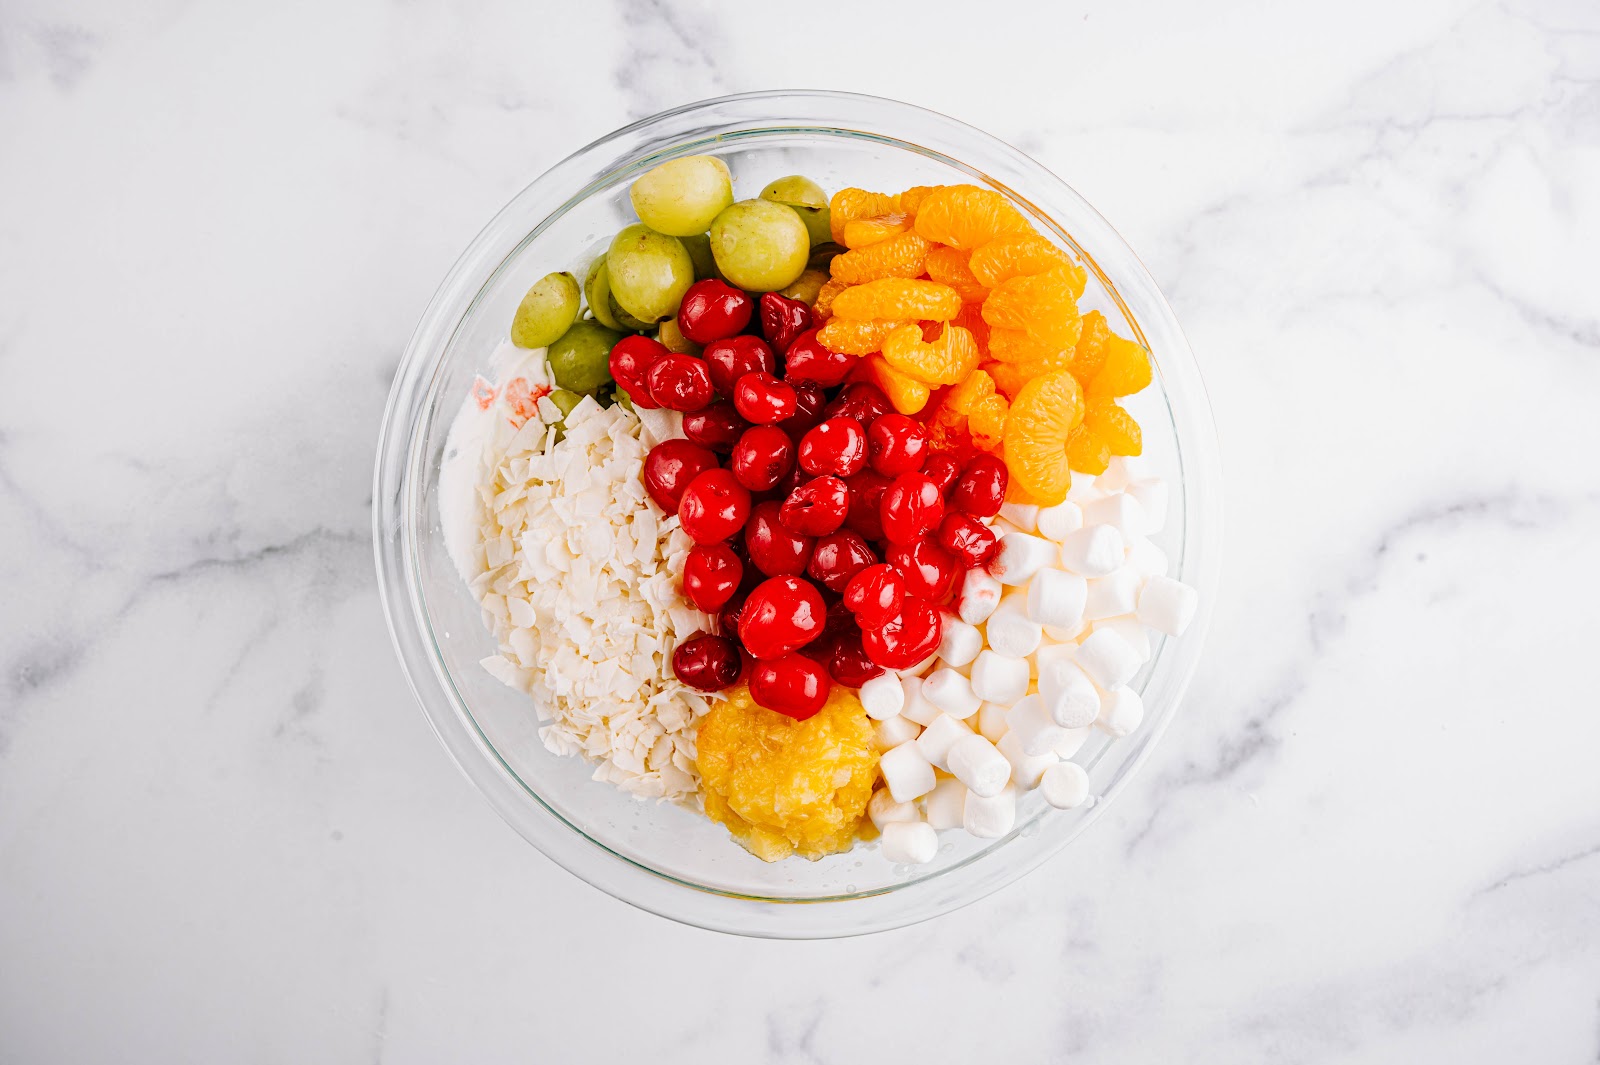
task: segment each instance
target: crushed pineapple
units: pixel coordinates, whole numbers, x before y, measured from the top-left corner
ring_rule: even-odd
[[[848,849],[858,833],[877,773],[877,757],[872,726],[854,692],[835,685],[822,711],[802,722],[755,705],[742,685],[711,710],[700,723],[696,746],[707,816],[727,826],[735,839],[763,861],[773,862],[795,854],[812,859]]]

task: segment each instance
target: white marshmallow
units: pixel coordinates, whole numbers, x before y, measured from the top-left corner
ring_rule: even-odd
[[[875,744],[880,751],[886,751],[914,739],[919,735],[921,728],[917,723],[902,715],[877,722],[875,737]]]
[[[1066,499],[1081,506],[1098,498],[1104,494],[1104,490],[1098,485],[1096,476],[1083,473],[1074,472],[1071,476],[1071,481]]]
[[[933,767],[919,750],[915,741],[907,741],[885,752],[880,757],[879,770],[890,793],[896,802],[910,802],[932,790],[936,783]]]
[[[896,802],[887,788],[879,787],[872,795],[867,805],[867,813],[874,826],[881,830],[887,823],[916,821],[920,818],[914,802]]]
[[[1133,613],[1136,608],[1140,591],[1144,581],[1143,575],[1131,567],[1126,565],[1107,575],[1087,581],[1087,592],[1083,614],[1084,618],[1091,621]]]
[[[937,649],[934,652],[909,669],[897,671],[901,677],[921,677],[925,675],[937,660]]]
[[[1084,727],[1066,730],[1066,737],[1053,749],[1056,756],[1063,760],[1068,760],[1074,757],[1087,741],[1093,730],[1093,725]]]
[[[885,673],[864,682],[858,692],[858,697],[869,718],[880,721],[895,717],[901,713],[906,697],[901,678],[891,673]]]
[[[1037,516],[1037,530],[1040,535],[1054,541],[1060,541],[1083,526],[1083,511],[1077,503],[1069,500],[1054,506],[1041,508]]]
[[[1035,505],[1019,503],[1005,502],[1000,509],[999,515],[1024,533],[1033,533],[1038,531],[1038,519],[1041,509]]]
[[[1112,458],[1105,472],[1098,478],[1096,483],[1103,495],[1123,491],[1130,483],[1155,477],[1154,465],[1144,456],[1117,456]]]
[[[1002,591],[1002,584],[989,573],[979,568],[971,568],[966,571],[958,598],[958,612],[961,620],[970,625],[978,625],[988,619],[1000,602]]]
[[[1039,692],[1045,713],[1054,724],[1064,729],[1081,728],[1091,724],[1098,716],[1101,702],[1098,690],[1083,669],[1073,659],[1056,659],[1042,667],[1039,682]]]
[[[927,701],[953,717],[960,719],[970,716],[980,707],[981,701],[973,692],[969,679],[954,669],[942,668],[936,670],[923,681],[922,692]]]
[[[1074,762],[1067,761],[1057,763],[1044,771],[1040,785],[1043,796],[1050,805],[1059,809],[1069,809],[1079,806],[1088,798],[1089,783],[1086,771]]]
[[[885,826],[882,832],[880,847],[884,859],[894,864],[924,864],[932,861],[938,852],[937,834],[930,825],[920,822],[897,822]]]
[[[955,667],[964,666],[972,662],[983,648],[983,636],[975,626],[951,615],[944,615],[941,640],[938,653],[939,657],[945,664]]]
[[[1059,644],[1070,643],[1075,645],[1077,638],[1084,633],[1088,622],[1080,622],[1077,626],[1070,628],[1062,628],[1054,626],[1044,627],[1045,641]]]
[[[1139,501],[1127,493],[1119,492],[1091,503],[1084,508],[1084,521],[1086,526],[1105,525],[1116,527],[1128,541],[1146,535],[1148,520]]]
[[[1138,501],[1144,511],[1145,521],[1144,535],[1148,536],[1160,532],[1165,526],[1167,516],[1170,492],[1167,482],[1158,478],[1135,481],[1124,489],[1128,495]]]
[[[1009,706],[986,702],[982,706],[977,716],[977,732],[997,745],[1009,727],[1007,717]]]
[[[974,794],[983,797],[991,797],[999,794],[1004,788],[1010,776],[1010,765],[994,744],[980,735],[975,734],[963,737],[949,749],[950,772]]]
[[[999,551],[990,567],[990,571],[1002,584],[1015,586],[1025,584],[1037,572],[1054,561],[1058,548],[1054,542],[1026,533],[1007,533],[1001,539]]]
[[[1013,593],[1004,599],[988,620],[985,631],[989,647],[1001,654],[1021,658],[1031,654],[1039,645],[1043,637],[1042,627],[1027,616],[1025,608],[1025,596]]]
[[[1007,737],[1015,737],[1014,742],[1019,743],[1023,752],[1030,756],[1039,756],[1050,752],[1063,737],[1065,730],[1052,719],[1041,696],[1035,695],[1020,700],[1007,715],[1008,730]]]
[[[1011,705],[1027,693],[1029,678],[1029,666],[1026,659],[1006,656],[991,650],[983,650],[973,664],[971,682],[973,692],[981,701]]]
[[[1198,606],[1198,592],[1182,582],[1163,576],[1151,578],[1146,584],[1138,599],[1137,614],[1140,621],[1165,634],[1175,636],[1181,635],[1192,621]]]
[[[1131,688],[1119,687],[1107,692],[1102,700],[1102,708],[1096,723],[1098,727],[1115,738],[1125,737],[1137,729],[1141,723],[1144,715],[1144,708],[1141,696]]]
[[[1111,629],[1096,629],[1078,648],[1075,661],[1101,689],[1108,690],[1126,685],[1138,671],[1142,663],[1139,655],[1126,639]]]
[[[1042,775],[1059,761],[1052,750],[1040,755],[1027,755],[1021,736],[1016,733],[1009,733],[998,743],[997,748],[1011,766],[1011,778],[1015,786],[1021,790],[1031,790],[1039,785]]]
[[[1067,536],[1060,545],[1060,561],[1063,568],[1084,577],[1101,577],[1114,571],[1123,564],[1126,552],[1126,539],[1116,527],[1108,525],[1090,525]]]
[[[997,540],[1010,533],[1018,533],[1028,531],[1019,528],[1011,522],[1002,517],[997,517],[991,520],[990,527]]]
[[[1007,787],[995,796],[982,797],[970,792],[964,805],[963,824],[967,832],[975,837],[991,839],[1001,838],[1011,831],[1015,823],[1016,803],[1015,789]]]
[[[923,756],[936,768],[949,771],[947,759],[951,747],[962,738],[974,734],[970,726],[948,714],[942,714],[923,731],[915,743]]]
[[[1052,567],[1046,567],[1038,572],[1029,584],[1027,596],[1027,613],[1029,618],[1043,626],[1071,632],[1080,627],[1085,615],[1088,592],[1088,584],[1082,576]]]
[[[1166,554],[1148,538],[1141,538],[1129,546],[1126,559],[1127,565],[1143,573],[1148,577],[1168,575],[1169,562]]]
[[[904,698],[900,716],[909,720],[919,726],[925,727],[938,717],[942,711],[925,697],[924,690],[925,679],[915,676],[901,677],[901,682]]]
[[[1126,615],[1099,620],[1095,624],[1096,629],[1109,629],[1116,632],[1126,640],[1139,656],[1142,661],[1149,661],[1153,651],[1148,628],[1133,615]]]
[[[937,783],[933,791],[926,796],[924,804],[927,823],[937,830],[953,829],[962,826],[963,808],[967,793],[965,785],[953,778],[943,778]]]

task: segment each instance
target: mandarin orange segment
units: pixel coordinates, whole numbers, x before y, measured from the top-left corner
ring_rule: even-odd
[[[975,277],[968,266],[968,254],[958,249],[942,246],[931,250],[926,262],[926,271],[931,279],[954,289],[965,303],[981,303],[988,295],[989,289]]]
[[[1003,430],[1007,419],[1009,404],[1003,396],[992,394],[976,401],[968,419],[968,426],[974,445],[985,451],[992,451],[1001,446],[1003,439]]]
[[[1023,369],[1041,372],[1069,368],[1073,349],[1045,343],[1020,329],[1006,328],[994,328],[990,331],[989,352],[995,360],[1015,365]]]
[[[927,280],[898,278],[885,278],[854,286],[839,294],[832,303],[832,313],[839,317],[859,320],[876,319],[924,319],[948,322],[961,310],[960,296],[951,287]]]
[[[844,284],[860,284],[891,277],[916,278],[924,273],[926,260],[931,248],[930,242],[913,232],[907,232],[868,246],[839,254],[832,259],[830,269],[833,279]]]
[[[901,193],[899,197],[900,209],[905,213],[913,216],[919,212],[922,203],[928,195],[943,186],[914,186]]]
[[[846,283],[836,279],[832,279],[822,284],[813,306],[814,316],[819,323],[825,323],[832,315],[832,304],[835,298],[850,286]]]
[[[916,215],[916,232],[931,241],[970,251],[1004,233],[1031,231],[1031,227],[1022,214],[1000,193],[969,184],[936,187],[921,198]]]
[[[1045,505],[1056,505],[1064,500],[1070,483],[1066,445],[1072,431],[1083,418],[1083,397],[1079,384],[1069,372],[1062,370],[1035,377],[1022,387],[1010,408],[1003,430],[1004,458],[1011,475],[1029,495]]]
[[[1081,317],[1081,333],[1073,354],[1072,371],[1084,386],[1097,374],[1105,358],[1105,344],[1111,333],[1105,316],[1099,310],[1091,310]]]
[[[991,376],[982,369],[974,371],[952,389],[945,397],[944,406],[955,415],[964,418],[970,415],[974,407],[979,401],[995,394],[995,384]]]
[[[1104,361],[1089,383],[1088,390],[1099,396],[1122,396],[1136,393],[1150,384],[1152,379],[1152,368],[1147,351],[1136,343],[1113,334],[1106,340]]]
[[[981,354],[970,332],[962,328],[946,324],[937,340],[930,343],[924,340],[921,329],[914,326],[906,326],[896,330],[883,341],[881,350],[883,358],[894,368],[927,384],[953,385],[963,381],[975,370],[981,358]]]
[[[1085,404],[1084,426],[1098,438],[1106,444],[1111,455],[1136,456],[1142,453],[1142,435],[1141,428],[1131,414],[1111,399],[1090,397]]]
[[[984,363],[983,370],[989,375],[998,391],[1013,400],[1020,392],[1022,388],[1034,375],[1019,365],[999,362]]]
[[[1068,346],[1075,344],[1079,334],[1076,300],[1066,276],[1061,270],[1051,270],[1042,274],[1019,276],[1007,280],[995,287],[983,305],[983,316],[991,326],[1024,329],[1040,339]],[[1070,330],[1070,340],[1064,338]]]
[[[819,330],[818,338],[824,346],[833,351],[846,354],[865,355],[879,351],[884,341],[895,329],[907,324],[898,320],[859,320],[833,317]]]
[[[1069,256],[1043,237],[1032,233],[1003,234],[973,251],[970,264],[973,273],[983,285],[992,288],[1011,277],[1038,274],[1057,268],[1068,268],[1074,265]]]
[[[1085,425],[1080,425],[1070,433],[1066,448],[1066,461],[1071,470],[1095,476],[1105,472],[1109,464],[1111,453],[1108,445]]]
[[[928,402],[931,392],[927,384],[894,368],[881,355],[871,355],[867,360],[876,384],[880,387],[898,412],[904,414],[914,414],[922,410]]]
[[[893,213],[864,219],[854,219],[846,222],[843,227],[841,243],[847,248],[853,250],[869,246],[911,230],[912,222],[905,214]]]
[[[843,243],[845,225],[851,221],[899,212],[898,198],[892,195],[874,192],[852,187],[839,190],[830,200],[830,228],[832,239],[837,243]]]

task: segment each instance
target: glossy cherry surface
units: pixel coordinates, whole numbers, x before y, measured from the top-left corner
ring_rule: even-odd
[[[886,562],[865,567],[851,578],[843,593],[843,605],[854,613],[861,628],[870,628],[882,624],[900,612],[905,598],[905,579],[899,571]]]
[[[757,661],[751,671],[750,686],[751,697],[758,705],[797,720],[805,720],[819,712],[825,704],[831,688],[831,680],[824,665],[802,655],[790,653],[770,660]]]
[[[718,279],[701,280],[690,286],[681,301],[678,313],[678,327],[685,337],[698,344],[707,344],[739,334],[750,321],[754,310],[754,302],[748,294]]]
[[[729,400],[719,400],[702,409],[684,415],[682,425],[685,437],[691,442],[721,453],[729,452],[750,424],[740,415]]]
[[[753,492],[765,491],[778,486],[795,466],[795,445],[788,435],[774,425],[757,425],[745,431],[734,446],[728,466],[739,483]]]
[[[843,530],[818,538],[806,573],[831,591],[842,594],[851,579],[863,569],[879,561],[878,556],[861,536],[848,530]]]
[[[995,456],[985,454],[977,456],[969,462],[957,478],[950,494],[950,504],[953,509],[979,517],[988,517],[998,514],[1004,501],[1009,479],[1009,474],[1005,463]]]
[[[677,511],[682,528],[696,543],[712,543],[725,540],[739,531],[747,521],[751,510],[750,492],[737,481],[730,471],[718,468],[705,471],[694,478],[684,491]]]
[[[855,418],[863,427],[870,425],[880,417],[894,411],[892,404],[880,388],[869,383],[858,382],[845,387],[826,409],[826,417],[842,416]]]
[[[738,622],[740,639],[744,647],[757,659],[772,659],[789,653],[812,641],[822,632],[826,615],[824,603],[816,587],[808,581],[794,576],[772,577],[756,586],[744,603]]]
[[[644,465],[643,476],[647,493],[668,514],[676,514],[685,489],[698,475],[719,465],[717,456],[708,449],[685,440],[668,440],[656,445],[647,455]]]
[[[814,317],[811,307],[804,302],[787,297],[775,292],[766,292],[760,296],[758,310],[761,332],[778,354],[784,355],[796,337],[812,327]]]
[[[961,471],[961,466],[958,460],[946,452],[933,452],[924,463],[922,472],[926,475],[944,492],[956,481]]]
[[[763,370],[744,375],[735,383],[733,401],[738,413],[753,424],[773,425],[794,416],[797,408],[796,394],[793,387]]]
[[[694,606],[707,613],[716,613],[731,601],[738,589],[743,576],[744,564],[732,548],[725,543],[697,544],[689,551],[684,564],[683,583],[685,595]]]
[[[939,487],[922,472],[911,472],[899,474],[886,490],[880,503],[880,520],[885,540],[893,544],[906,544],[934,530],[944,515],[944,501]]]
[[[927,535],[907,543],[890,548],[886,560],[905,577],[907,595],[937,603],[943,602],[950,595],[963,568],[957,558]]]
[[[650,397],[661,407],[682,412],[696,411],[709,405],[713,397],[712,380],[708,365],[704,360],[685,354],[669,353],[655,361],[649,368],[646,381]]]
[[[831,475],[811,479],[794,489],[782,503],[780,519],[787,528],[807,536],[821,536],[835,531],[843,525],[849,509],[849,490],[844,481]]]
[[[938,649],[942,635],[942,621],[936,608],[930,603],[919,598],[907,597],[900,613],[878,626],[862,630],[863,648],[870,659],[888,669],[910,669],[930,657]]]
[[[826,665],[829,673],[835,682],[850,688],[859,688],[868,681],[886,672],[883,667],[876,663],[865,653],[861,631],[853,628],[834,637]]]
[[[762,338],[746,335],[738,335],[716,341],[706,346],[702,355],[709,368],[712,384],[717,394],[732,399],[737,381],[746,374],[757,372],[773,373],[777,366],[771,347]]]
[[[810,329],[797,336],[785,353],[785,379],[794,382],[809,382],[820,386],[831,387],[838,385],[861,363],[860,357],[831,351],[817,339],[817,330]]]
[[[999,541],[994,532],[970,514],[949,511],[942,519],[935,536],[936,543],[957,558],[968,568],[985,565],[998,553]]]
[[[679,645],[672,654],[672,666],[675,676],[684,683],[699,690],[710,692],[727,689],[737,683],[742,669],[742,661],[738,646],[728,637],[702,633]]]
[[[866,434],[860,422],[850,417],[832,417],[808,431],[800,441],[798,456],[801,467],[813,475],[830,475],[847,478],[861,470],[868,459]]]
[[[640,335],[628,335],[617,341],[607,358],[612,379],[627,392],[635,405],[650,409],[658,407],[648,389],[647,374],[656,361],[671,353],[658,340]]]
[[[869,463],[875,471],[891,477],[921,469],[929,454],[929,432],[921,422],[900,413],[890,413],[880,417],[868,427]]]
[[[769,576],[798,576],[805,571],[812,554],[814,542],[813,538],[795,532],[784,526],[780,519],[781,504],[774,500],[755,504],[744,530],[744,542],[749,559],[756,569]]]

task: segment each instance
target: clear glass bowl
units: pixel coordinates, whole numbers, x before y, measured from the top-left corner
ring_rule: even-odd
[[[1013,881],[1068,845],[1128,783],[1175,713],[1198,660],[1217,583],[1221,521],[1217,450],[1208,402],[1190,348],[1151,277],[1110,225],[1070,188],[1036,162],[987,134],[933,112],[879,98],[824,92],[771,92],[712,99],[663,113],[604,137],[560,163],[521,192],[478,236],[449,272],[422,318],[398,371],[383,422],[375,475],[374,535],[383,606],[407,677],[435,732],[464,772],[515,829],[563,867],[618,898],[669,918],[721,931],[772,937],[813,938],[848,935],[905,925],[952,910]],[[495,646],[445,549],[438,512],[438,482],[446,434],[470,387],[507,331],[515,306],[532,281],[552,270],[573,269],[632,217],[627,190],[635,176],[667,159],[698,153],[717,154],[731,166],[739,197],[750,197],[773,177],[802,172],[831,190],[851,185],[891,191],[919,184],[974,182],[1006,193],[1047,234],[1080,257],[1091,273],[1083,305],[1104,311],[1116,331],[1142,340],[1153,351],[1157,381],[1129,404],[1144,429],[1146,453],[1173,485],[1171,512],[1161,543],[1177,576],[1200,590],[1202,611],[1182,640],[1163,640],[1138,680],[1148,712],[1140,730],[1119,742],[1097,737],[1079,753],[1098,801],[1073,811],[1053,811],[1033,792],[1020,803],[1015,832],[994,842],[944,832],[936,861],[920,868],[891,865],[870,845],[815,862],[794,858],[768,866],[742,850],[720,826],[689,810],[637,800],[591,778],[589,764],[553,756],[541,746],[527,698],[499,684],[478,664]]]

